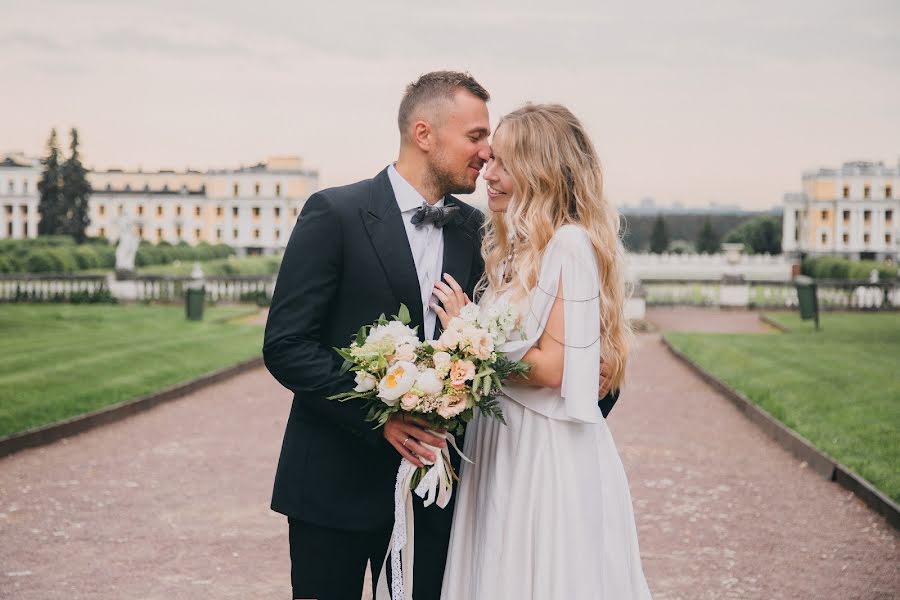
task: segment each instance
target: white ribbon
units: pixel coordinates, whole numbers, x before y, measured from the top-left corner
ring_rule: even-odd
[[[399,465],[395,486],[394,503],[394,525],[386,556],[381,569],[376,590],[376,597],[380,600],[388,598],[386,566],[389,557],[391,564],[391,588],[390,599],[395,600],[412,600],[412,584],[414,549],[414,518],[410,486],[417,467],[404,458]],[[435,502],[442,509],[446,507],[452,496],[452,465],[450,461],[449,447],[453,448],[465,462],[473,463],[459,449],[452,434],[448,433],[442,434],[436,432],[448,441],[448,448],[439,448],[426,444],[421,444],[436,454],[436,460],[432,463],[421,457],[422,462],[430,466],[415,489],[415,493],[423,499],[423,506],[428,506]]]

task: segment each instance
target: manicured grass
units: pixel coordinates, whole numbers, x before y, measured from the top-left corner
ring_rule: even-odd
[[[131,305],[64,305],[0,305],[0,437],[81,414],[171,386],[259,355],[261,351],[263,327],[242,322],[214,322],[248,313],[245,307],[208,308],[201,323],[185,320],[184,307]]]
[[[896,501],[900,501],[900,348],[900,316],[896,313],[822,313],[821,318],[822,331],[816,334],[812,321],[802,322],[796,314],[775,313],[768,316],[790,330],[782,334],[710,334],[672,333],[665,334],[672,344],[710,372],[742,392],[768,412],[809,440],[815,445],[871,482]]]

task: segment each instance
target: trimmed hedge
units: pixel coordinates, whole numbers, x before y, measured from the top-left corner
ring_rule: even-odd
[[[113,269],[115,265],[115,248],[104,238],[90,239],[80,246],[69,236],[41,236],[35,239],[13,240],[0,240],[0,273],[69,273],[92,269]],[[205,261],[224,258],[234,255],[234,249],[224,244],[212,245],[204,242],[193,247],[184,242],[174,245],[164,242],[155,246],[143,241],[138,250],[135,261],[137,267],[169,264],[175,261]]]
[[[878,270],[880,281],[891,280],[898,277],[898,268],[879,261],[866,260],[860,261],[852,261],[848,259],[837,257],[812,257],[804,260],[801,269],[803,274],[818,279],[868,280],[872,269]]]

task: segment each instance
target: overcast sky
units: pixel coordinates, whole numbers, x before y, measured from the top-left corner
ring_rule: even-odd
[[[79,127],[86,163],[97,168],[210,168],[256,163],[271,154],[300,154],[327,187],[370,177],[396,157],[399,137],[394,119],[405,84],[425,71],[447,68],[468,70],[492,93],[491,122],[526,101],[561,101],[587,124],[604,164],[607,196],[617,204],[634,204],[647,195],[664,204],[736,203],[751,209],[778,205],[784,192],[799,189],[802,170],[854,160],[881,160],[895,166],[900,158],[900,1],[722,0],[617,3],[525,0],[329,2],[202,0],[0,0],[0,149],[42,154],[50,128]]]

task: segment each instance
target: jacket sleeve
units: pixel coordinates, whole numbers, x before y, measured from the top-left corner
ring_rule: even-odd
[[[263,349],[264,360],[268,370],[283,386],[293,391],[305,410],[314,411],[343,429],[375,446],[383,444],[382,430],[373,431],[371,423],[365,421],[364,401],[358,399],[344,401],[328,400],[327,396],[348,391],[354,387],[353,373],[340,374],[342,360],[332,348],[322,342],[324,326],[339,290],[343,259],[343,246],[341,224],[328,198],[318,192],[308,199],[294,228],[282,260],[267,321]]]

